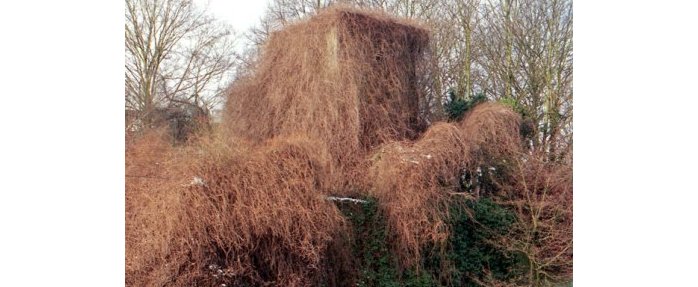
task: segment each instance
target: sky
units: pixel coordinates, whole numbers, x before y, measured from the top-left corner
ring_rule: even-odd
[[[235,43],[235,52],[242,53],[244,48],[247,43],[247,39],[241,36],[247,32],[250,28],[259,23],[268,5],[271,0],[194,0],[194,3],[200,8],[206,8],[209,14],[213,15],[215,18],[228,24],[233,28],[237,37]],[[221,102],[213,109],[219,111],[222,107]]]
[[[270,0],[193,0],[200,7],[204,7],[208,4],[208,11],[218,19],[227,23],[232,26],[236,33],[241,34],[247,32],[247,30],[259,22]],[[237,44],[240,49],[242,43],[239,43],[244,39],[241,39]]]

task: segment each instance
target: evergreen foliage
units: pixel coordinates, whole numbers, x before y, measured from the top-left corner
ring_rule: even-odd
[[[457,94],[453,89],[449,89],[448,94],[448,102],[444,106],[445,111],[450,121],[460,121],[465,113],[473,107],[480,103],[488,101],[485,95],[481,93],[476,94],[470,98],[466,99],[462,96]]]
[[[452,229],[446,252],[440,252],[433,248],[425,248],[425,257],[418,271],[415,267],[400,271],[395,257],[390,253],[389,238],[386,228],[385,218],[381,214],[375,199],[369,198],[367,203],[358,206],[352,203],[340,205],[343,213],[352,224],[357,237],[354,242],[352,251],[359,267],[357,286],[480,286],[475,282],[491,278],[503,281],[519,276],[526,268],[523,258],[505,250],[498,249],[488,242],[496,237],[507,233],[516,219],[512,212],[488,198],[476,200],[471,199],[452,206],[452,217],[449,223]],[[453,266],[448,272],[443,273],[442,266]]]

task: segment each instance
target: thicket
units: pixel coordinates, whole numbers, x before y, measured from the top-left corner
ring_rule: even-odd
[[[356,269],[351,276],[355,276],[355,286],[479,286],[491,284],[508,285],[527,285],[532,283],[521,279],[527,275],[529,264],[525,255],[502,247],[494,242],[498,239],[512,232],[513,226],[517,220],[515,212],[491,198],[486,197],[478,199],[470,198],[454,202],[451,208],[451,217],[447,224],[452,228],[445,247],[442,251],[432,246],[423,247],[424,258],[418,266],[405,269],[401,268],[397,257],[390,250],[390,243],[385,216],[381,211],[375,198],[367,198],[365,203],[338,203],[343,215],[350,221],[354,238],[351,242],[351,258]],[[563,284],[563,281],[553,283]]]
[[[128,141],[126,153],[126,259],[127,285],[134,286],[408,286],[545,285],[570,279],[572,252],[571,165],[528,150],[522,132],[523,117],[508,106],[476,97],[453,105],[452,121],[428,124],[422,115],[424,101],[419,86],[420,60],[428,41],[428,32],[416,24],[378,13],[337,7],[273,35],[267,44],[257,70],[231,88],[223,124],[218,132],[191,139],[188,145],[172,148],[156,132]]]
[[[434,249],[437,246],[427,246],[423,248],[424,257],[420,265],[405,269],[401,268],[397,258],[390,250],[390,242],[385,217],[382,213],[375,198],[368,198],[365,203],[339,203],[338,205],[344,216],[350,221],[355,239],[351,242],[352,250],[351,257],[356,268],[356,286],[477,286],[486,280],[496,279],[502,281],[517,277],[525,271],[525,265],[520,257],[492,245],[489,241],[506,233],[516,219],[513,213],[489,199],[465,199],[452,205],[452,217],[448,223],[454,230],[449,236],[447,247],[443,250]]]

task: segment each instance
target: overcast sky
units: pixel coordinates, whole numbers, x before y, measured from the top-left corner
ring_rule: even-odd
[[[259,22],[270,0],[194,0],[199,7],[205,7],[208,3],[208,10],[217,18],[228,23],[235,29],[236,33],[241,34],[247,32],[248,29]]]

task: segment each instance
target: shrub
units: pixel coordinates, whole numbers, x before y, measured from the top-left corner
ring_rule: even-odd
[[[449,89],[448,94],[448,102],[444,106],[446,112],[450,121],[460,121],[465,113],[473,107],[480,103],[487,101],[487,99],[483,93],[479,93],[467,99],[456,94],[456,93],[453,89]]]
[[[377,200],[370,197],[365,204],[339,203],[340,209],[353,227],[354,238],[352,245],[353,258],[356,260],[357,272],[356,286],[479,286],[484,282],[508,282],[521,276],[526,270],[525,260],[518,254],[505,250],[491,242],[508,233],[516,220],[515,214],[503,206],[496,203],[488,197],[477,200],[469,199],[455,203],[451,208],[451,218],[448,223],[452,229],[446,250],[439,250],[435,245],[425,246],[423,251],[424,259],[419,266],[401,269],[394,254],[390,250],[391,239],[387,229],[385,216],[381,213]]]
[[[481,286],[483,282],[506,282],[518,277],[525,270],[525,266],[520,256],[492,244],[493,240],[509,232],[516,219],[512,212],[488,198],[482,198],[478,200],[468,199],[451,206],[451,217],[449,224],[452,230],[448,240],[448,248],[444,254],[432,253],[430,258],[427,258],[425,268],[436,274],[438,266],[446,265],[451,267],[447,275],[442,274],[442,285],[463,286]]]
[[[339,204],[343,213],[352,224],[353,228],[353,233],[356,237],[352,245],[353,257],[357,260],[356,264],[358,272],[355,286],[382,286],[387,287],[396,286],[436,286],[432,274],[412,268],[401,270],[396,257],[390,250],[390,241],[385,216],[381,213],[377,200],[370,197],[365,204],[358,205],[354,203]]]

